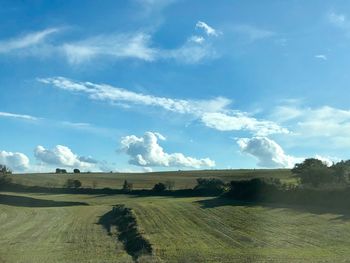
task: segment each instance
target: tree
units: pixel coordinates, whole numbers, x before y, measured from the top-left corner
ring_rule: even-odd
[[[74,173],[80,173],[80,170],[76,168],[76,169],[73,170]]]
[[[1,165],[0,163],[0,188],[11,183],[12,179],[10,176],[12,172],[11,171],[9,168],[4,165]]]
[[[70,179],[68,179],[65,184],[64,186],[68,188],[73,188],[77,189],[77,188],[81,187],[82,183],[78,180]]]
[[[132,191],[133,189],[133,184],[128,182],[129,181],[125,180],[123,185],[123,189],[122,190],[127,193]]]
[[[12,174],[12,171],[5,165],[0,164],[0,174],[6,175],[7,174]]]
[[[67,170],[65,169],[56,168],[56,172],[54,172],[58,174],[63,173],[67,173]]]
[[[219,194],[223,192],[225,187],[225,183],[221,180],[216,178],[207,178],[209,179],[203,178],[198,178],[197,180],[197,184],[194,189],[195,190],[200,191],[204,193],[213,194]]]
[[[174,190],[175,186],[175,182],[173,181],[166,181],[165,184],[167,189],[170,190]]]
[[[166,186],[164,183],[158,183],[156,184],[155,184],[152,190],[155,192],[161,192],[165,191],[167,187]]]
[[[291,170],[293,174],[300,179],[301,184],[307,185],[308,184],[316,187],[322,184],[324,184],[336,181],[336,176],[335,178],[334,174],[331,169],[327,167],[327,165],[320,160],[313,158],[308,158],[310,159],[305,159],[304,162],[295,165],[295,167]]]

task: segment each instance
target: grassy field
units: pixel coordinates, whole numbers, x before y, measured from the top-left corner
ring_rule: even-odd
[[[124,204],[134,210],[141,230],[153,245],[155,256],[152,261],[140,259],[140,262],[347,262],[350,257],[350,218],[343,214],[333,214],[313,209],[303,210],[293,207],[280,207],[245,204],[213,197],[142,197],[123,195],[25,194],[2,192],[0,196],[0,262],[133,262],[132,258],[126,253],[121,243],[113,236],[109,236],[102,226],[97,223],[102,215],[111,210],[112,205]]]
[[[213,170],[191,171],[158,172],[146,173],[92,173],[70,174],[16,174],[12,176],[14,182],[25,185],[30,185],[54,187],[62,187],[68,178],[79,179],[82,183],[82,187],[93,187],[95,183],[97,188],[102,188],[106,187],[115,188],[121,188],[125,179],[132,183],[135,189],[149,189],[153,187],[155,183],[169,181],[173,181],[175,184],[175,189],[193,188],[196,184],[196,179],[202,177],[214,177],[219,178],[226,182],[233,180],[240,180],[260,177],[265,178],[273,177],[275,178],[279,178],[284,182],[295,182],[295,180],[292,176],[290,170],[286,169],[261,169],[252,170],[249,169],[245,170]]]

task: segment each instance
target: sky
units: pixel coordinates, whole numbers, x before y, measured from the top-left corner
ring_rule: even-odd
[[[328,163],[349,159],[350,140],[349,75],[350,61],[350,2],[345,0],[317,1],[293,0],[289,1],[269,0],[234,1],[193,0],[65,1],[52,0],[12,1],[0,0],[0,162],[18,173],[54,171],[57,167],[87,171],[145,172],[168,170],[256,168],[289,168],[306,158],[318,158]]]

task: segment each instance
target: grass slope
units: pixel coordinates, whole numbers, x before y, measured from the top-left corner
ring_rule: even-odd
[[[2,193],[3,194],[55,201],[56,207],[24,207],[0,201],[0,258],[6,262],[131,262],[131,258],[123,249],[122,244],[108,235],[101,225],[96,224],[101,216],[110,210],[113,205],[123,203],[135,212],[140,229],[151,242],[156,257],[164,262],[336,262],[346,262],[350,256],[350,219],[344,215],[325,213],[315,210],[310,211],[293,208],[283,208],[244,204],[212,198],[141,197],[118,195],[111,196],[77,195],[53,195]],[[76,201],[78,205],[65,206]],[[89,205],[79,205],[80,201]]]

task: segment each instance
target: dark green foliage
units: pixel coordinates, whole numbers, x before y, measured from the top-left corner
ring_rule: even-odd
[[[337,163],[332,165],[330,168],[332,170],[333,174],[338,182],[346,182],[350,181],[350,160],[346,160],[348,161],[341,161]]]
[[[295,167],[291,170],[293,174],[300,179],[301,185],[311,185],[315,187],[325,184],[335,182],[338,180],[334,175],[334,171],[321,161],[313,158],[309,158],[304,160],[304,162],[295,165]]]
[[[128,193],[132,191],[133,189],[133,184],[128,182],[129,181],[125,180],[123,186],[122,190],[124,191],[122,192]]]
[[[81,187],[82,184],[81,183],[79,180],[69,179],[68,179],[65,184],[64,186],[67,188],[73,188],[77,189],[77,188]]]
[[[155,184],[152,190],[155,192],[159,192],[157,193],[165,191],[167,188],[165,184],[163,183],[158,183],[156,184]]]
[[[1,165],[0,163],[0,174],[4,175],[8,174],[12,174],[12,171],[5,165]]]
[[[63,172],[63,174],[67,173],[67,170],[65,169],[56,168],[56,173],[58,174],[62,174]]]
[[[167,189],[170,190],[174,190],[175,188],[175,182],[173,181],[166,181],[165,184]]]
[[[222,180],[215,178],[208,178],[210,179],[202,178],[198,178],[197,180],[197,184],[194,189],[196,191],[207,194],[219,194],[223,192],[225,188],[225,184]]]
[[[239,200],[258,201],[258,200],[262,201],[270,198],[278,193],[280,182],[277,183],[272,180],[270,182],[257,178],[256,179],[239,181],[232,181],[230,185],[230,189],[227,195],[232,198],[238,199]]]
[[[100,218],[99,223],[105,227],[109,234],[111,234],[111,227],[115,225],[118,229],[118,239],[123,243],[126,250],[134,259],[136,261],[140,256],[145,255],[152,255],[152,247],[149,241],[143,237],[138,228],[137,221],[136,217],[131,209],[126,207],[123,205],[117,205],[113,207],[113,210],[107,213]]]
[[[80,173],[80,170],[78,169],[74,169],[73,172],[76,173]]]

